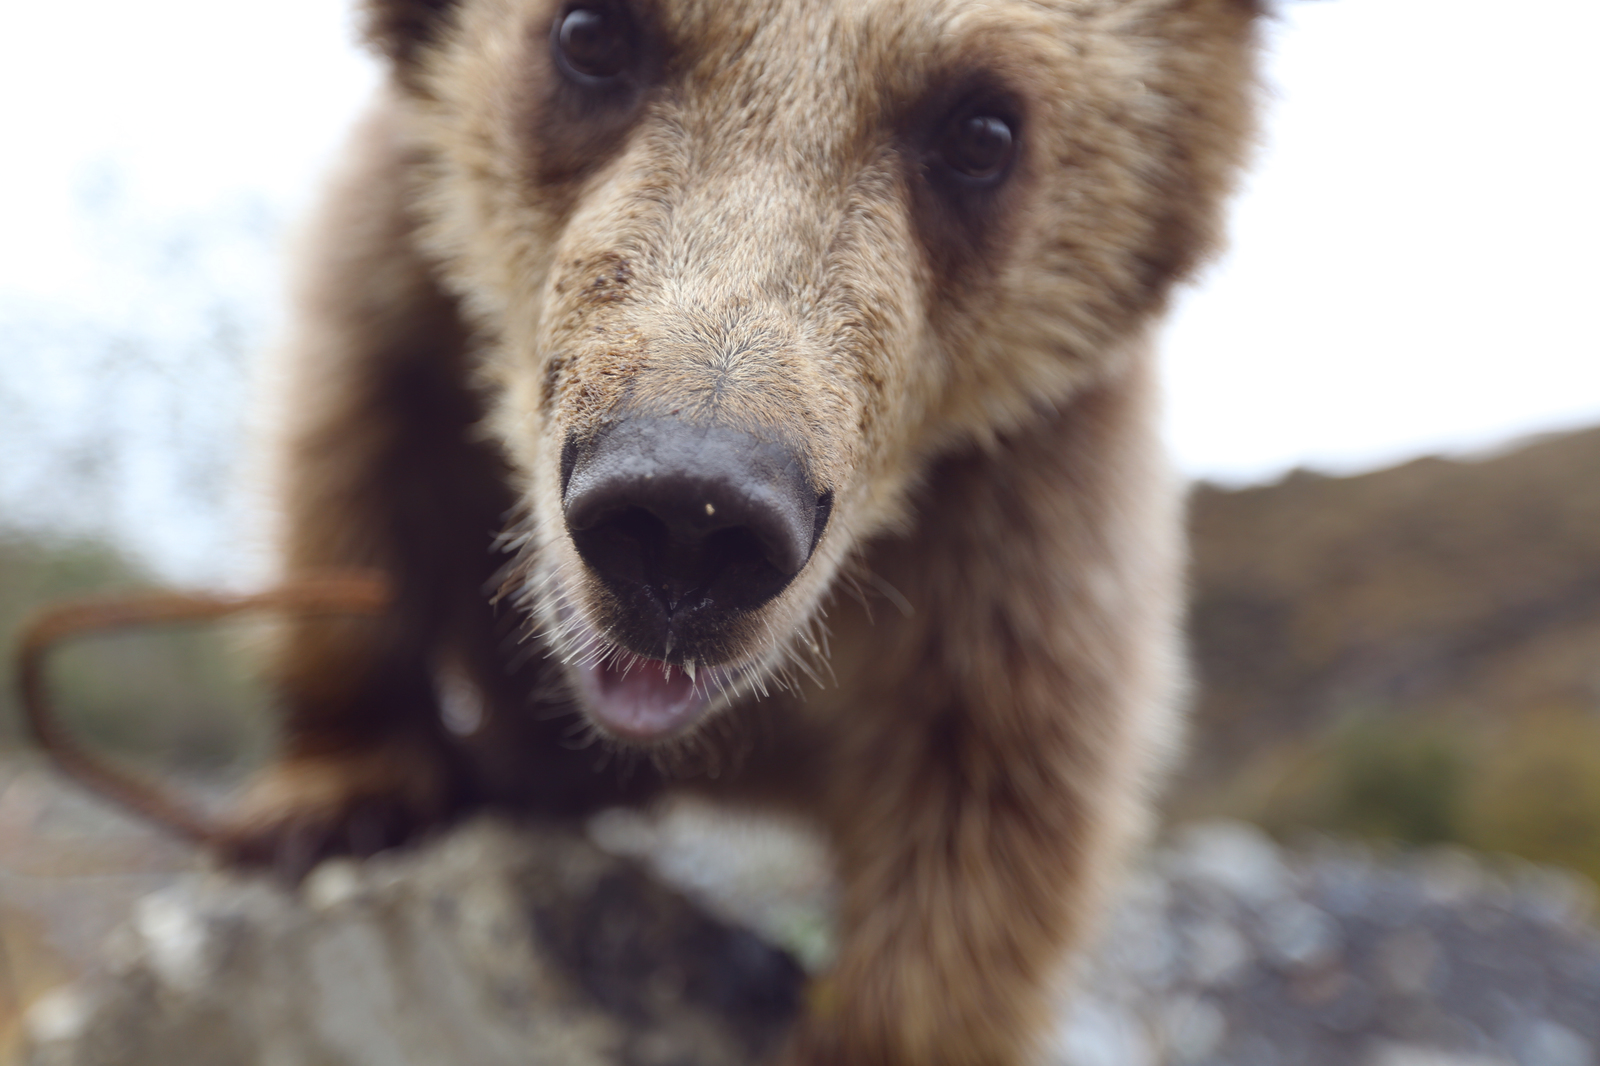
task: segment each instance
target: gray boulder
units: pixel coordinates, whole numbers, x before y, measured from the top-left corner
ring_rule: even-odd
[[[787,955],[749,932],[714,919],[626,859],[604,853],[574,827],[512,826],[484,818],[421,848],[367,861],[324,863],[296,893],[259,879],[216,873],[194,874],[142,900],[110,944],[104,971],[49,994],[29,1010],[20,1061],[28,1066],[592,1066],[714,1066],[751,1063],[777,1044],[797,1007],[804,975]]]

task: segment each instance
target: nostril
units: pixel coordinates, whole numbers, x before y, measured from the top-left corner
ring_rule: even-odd
[[[582,528],[572,527],[570,533],[582,557],[595,571],[609,574],[620,580],[641,584],[649,581],[651,572],[659,569],[661,557],[668,541],[667,527],[659,518],[639,506],[590,515]]]
[[[813,516],[803,512],[804,498],[789,497],[764,486],[747,490],[742,496],[732,493],[722,507],[713,510],[714,505],[708,502],[707,536],[714,537],[723,532],[737,531],[748,544],[777,571],[792,577],[801,570],[810,556],[813,544]],[[724,539],[718,542],[732,546],[733,540]]]
[[[713,562],[708,572],[705,590],[708,599],[721,601],[736,607],[754,607],[776,596],[790,581],[799,568],[787,570],[774,563],[772,549],[746,527],[731,527],[715,531],[705,539],[706,556]]]

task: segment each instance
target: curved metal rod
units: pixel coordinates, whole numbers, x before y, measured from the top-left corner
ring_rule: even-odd
[[[387,608],[392,596],[385,577],[370,571],[340,571],[300,578],[256,595],[231,595],[158,592],[81,600],[55,605],[35,615],[24,629],[17,653],[19,685],[25,719],[37,743],[61,770],[86,786],[185,839],[204,845],[219,841],[217,826],[168,791],[88,753],[61,724],[50,703],[45,676],[45,660],[55,644],[89,634],[133,627],[211,620],[248,612],[271,611],[299,614],[377,614]]]

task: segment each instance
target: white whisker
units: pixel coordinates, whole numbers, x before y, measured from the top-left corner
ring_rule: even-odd
[[[870,573],[866,575],[868,582],[897,608],[903,616],[908,618],[914,616],[914,610],[909,600],[887,581],[875,574]]]

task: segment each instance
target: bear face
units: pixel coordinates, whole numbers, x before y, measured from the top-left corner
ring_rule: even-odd
[[[372,32],[397,60],[428,161],[422,181],[423,242],[476,328],[492,402],[490,424],[512,463],[523,515],[513,589],[602,731],[644,743],[676,735],[789,671],[816,672],[819,613],[861,544],[912,521],[907,500],[941,453],[991,442],[1117,372],[1176,281],[1213,245],[1219,207],[1248,134],[1252,5],[1238,0],[785,3],[778,0],[463,0],[458,4],[378,5]]]

